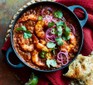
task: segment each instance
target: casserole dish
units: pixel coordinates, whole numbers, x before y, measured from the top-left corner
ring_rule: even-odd
[[[62,69],[66,67],[72,62],[74,61],[77,56],[80,52],[83,44],[83,37],[84,39],[82,29],[86,22],[88,18],[87,12],[86,11],[82,6],[76,5],[71,6],[67,7],[65,5],[54,2],[50,2],[46,1],[48,2],[41,2],[35,3],[26,7],[27,8],[23,8],[25,9],[23,10],[19,13],[15,19],[12,28],[11,26],[11,31],[10,35],[11,39],[11,44],[13,46],[9,48],[6,54],[6,58],[9,64],[14,67],[16,68],[20,68],[25,66],[25,65],[29,67],[34,70],[42,72],[51,72],[56,71]],[[45,5],[50,6],[50,5],[54,7],[62,9],[64,11],[65,15],[64,15],[66,19],[68,19],[69,22],[73,24],[74,24],[75,27],[78,33],[79,39],[80,37],[78,45],[79,46],[78,50],[75,54],[73,59],[68,63],[64,66],[54,69],[49,69],[47,70],[34,68],[29,65],[18,53],[15,48],[13,40],[13,34],[14,36],[13,32],[15,25],[16,24],[18,20],[23,14],[24,13],[32,8],[34,8],[40,6],[42,5],[43,7]],[[14,52],[18,58],[19,58],[20,62],[19,64],[15,65],[10,61],[9,55],[12,51],[13,52],[14,50]],[[78,17],[72,12],[77,8],[78,8],[82,10],[83,12],[84,10],[85,18],[83,20],[79,20]]]

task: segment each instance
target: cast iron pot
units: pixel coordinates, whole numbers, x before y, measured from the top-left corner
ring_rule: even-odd
[[[31,68],[33,70],[39,71],[42,72],[51,72],[55,71],[60,70],[66,67],[72,62],[74,61],[77,56],[80,52],[83,44],[83,34],[82,29],[86,22],[87,22],[88,16],[86,11],[82,6],[76,5],[70,6],[68,7],[62,4],[60,4],[56,2],[52,2],[46,1],[47,2],[43,1],[45,2],[41,2],[35,3],[30,5],[25,8],[24,9],[24,10],[19,13],[15,19],[13,25],[12,23],[11,33],[10,31],[11,41],[11,45],[12,45],[8,50],[6,53],[6,59],[9,65],[10,64],[12,67],[17,68],[21,68],[25,66],[27,66]],[[58,7],[63,9],[67,14],[67,16],[63,15],[66,17],[70,16],[69,17],[71,18],[69,19],[73,21],[72,22],[76,24],[76,27],[79,33],[80,40],[79,45],[79,49],[77,53],[76,53],[74,58],[73,59],[73,60],[63,67],[63,66],[60,68],[59,68],[52,70],[42,70],[38,69],[40,70],[33,68],[32,68],[27,64],[23,58],[19,56],[19,55],[16,51],[14,47],[13,40],[13,30],[15,25],[17,21],[21,16],[22,14],[31,8],[38,6],[40,5],[50,5]],[[78,19],[78,18],[74,13],[73,11],[77,8],[81,9],[84,13],[85,14],[85,18],[82,20]],[[15,64],[12,63],[9,55],[11,52],[14,52],[20,61],[19,63],[15,65]]]

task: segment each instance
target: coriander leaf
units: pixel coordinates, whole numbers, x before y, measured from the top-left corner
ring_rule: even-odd
[[[51,34],[56,34],[56,30],[57,29],[53,28],[52,27]]]
[[[66,26],[64,30],[64,34],[66,37],[69,36],[70,32],[71,32],[70,28]]]
[[[56,44],[52,42],[48,42],[47,45],[48,48],[55,48]]]
[[[61,37],[65,40],[69,40],[70,38],[70,36],[65,37],[67,36],[63,36]]]
[[[66,36],[64,37],[68,37],[71,31],[69,27],[65,25],[67,24],[65,22],[63,26],[64,26],[64,33],[62,33]]]
[[[40,16],[39,15],[38,20],[42,20],[43,18],[44,17]]]
[[[69,27],[66,27],[65,30],[66,32],[70,32],[71,31]]]
[[[30,31],[25,31],[23,36],[24,36],[25,39],[31,38],[32,37],[32,33],[31,35]]]
[[[40,57],[42,58],[46,58],[45,57],[46,52],[45,51],[41,51],[40,53]]]
[[[66,28],[66,23],[63,23],[63,27]]]
[[[32,73],[31,77],[30,77],[28,82],[24,84],[27,85],[37,85],[38,81],[38,77],[33,74],[35,73]]]
[[[60,11],[55,11],[54,14],[55,17],[58,18],[62,18],[63,17],[63,13]]]
[[[64,22],[60,21],[55,24],[58,26],[63,26]]]
[[[58,34],[57,32],[58,36],[60,36],[62,35],[62,28],[63,27],[59,26],[57,28]]]
[[[47,59],[46,61],[46,65],[50,68],[50,66],[55,67],[57,66],[57,64],[56,60],[52,60],[51,58],[51,60]]]
[[[53,27],[54,26],[54,22],[49,22],[48,25],[48,27]]]
[[[57,43],[59,46],[63,45],[63,43],[62,38],[59,37],[55,39]]]
[[[20,26],[22,27],[16,28],[16,31],[26,31],[27,30],[25,26]]]

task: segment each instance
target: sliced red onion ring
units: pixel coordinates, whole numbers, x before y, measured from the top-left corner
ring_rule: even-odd
[[[53,17],[52,22],[57,23],[57,19],[54,19]]]
[[[53,35],[49,37],[48,35],[47,39],[48,41],[55,42],[55,36]]]
[[[46,32],[46,38],[48,41],[55,42],[55,40],[56,36],[53,34],[51,34],[51,32],[52,28],[49,28]]]
[[[53,12],[51,11],[53,11],[52,8],[48,7],[46,7],[41,10],[41,15],[44,15],[44,12],[47,11]]]
[[[71,24],[70,23],[70,27],[74,35],[76,34],[75,31],[75,29],[73,25]]]
[[[49,22],[47,23],[52,22],[53,17],[49,15],[46,15],[43,19],[43,20]]]
[[[67,23],[67,25],[71,30],[74,35],[76,34],[74,26],[71,24]]]
[[[57,61],[63,65],[65,65],[69,62],[68,57],[68,53],[66,52],[59,52],[57,55]],[[65,56],[66,57],[66,63],[64,63],[63,57]],[[63,54],[64,56],[62,56]]]
[[[53,12],[52,8],[48,7],[46,7],[47,10],[51,12]]]
[[[47,29],[46,34],[48,36],[54,35],[52,34],[51,33],[52,28],[48,28],[50,29]]]

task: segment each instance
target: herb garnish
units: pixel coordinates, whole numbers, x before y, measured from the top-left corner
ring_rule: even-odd
[[[40,53],[40,57],[42,58],[46,58],[45,57],[46,52],[45,51],[41,51]]]
[[[55,67],[57,66],[57,64],[56,60],[50,59],[52,60],[48,59],[46,60],[46,64],[50,69],[50,66]]]
[[[38,20],[42,20],[43,18],[44,17],[40,16],[39,15]]]
[[[20,26],[22,27],[16,28],[16,31],[26,31],[27,30],[25,26]]]
[[[58,33],[57,31],[58,36],[61,36],[62,34],[62,28],[63,27],[59,26],[57,28]]]
[[[52,42],[48,42],[47,45],[48,48],[55,48],[56,44]]]
[[[55,11],[54,14],[55,17],[58,18],[62,18],[63,17],[63,13],[60,11]]]
[[[53,27],[55,23],[53,22],[49,22],[48,25],[48,27]]]
[[[31,32],[28,30],[27,30],[25,26],[20,26],[22,27],[16,28],[16,31],[23,31],[24,32],[23,35],[25,39],[31,38],[32,36]]]
[[[57,43],[59,46],[63,45],[63,42],[61,37],[59,37],[55,39]]]

